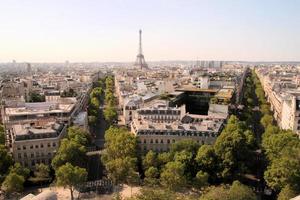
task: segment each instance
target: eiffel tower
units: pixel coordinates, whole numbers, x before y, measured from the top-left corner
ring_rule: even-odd
[[[145,59],[142,51],[142,30],[139,30],[139,50],[138,54],[136,58],[136,61],[134,65],[135,66],[139,67],[141,69],[148,69],[148,66],[146,62],[145,63]]]

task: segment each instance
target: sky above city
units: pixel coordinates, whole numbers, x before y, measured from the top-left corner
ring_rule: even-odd
[[[143,50],[146,61],[175,60],[233,60],[256,61],[300,61],[300,1],[291,0],[165,0],[16,0],[0,0],[0,62],[10,62],[14,59],[18,62],[63,62],[67,59],[71,62],[81,62],[134,61],[138,50],[138,30],[143,29]]]

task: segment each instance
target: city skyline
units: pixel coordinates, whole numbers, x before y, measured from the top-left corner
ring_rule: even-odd
[[[189,1],[155,1],[139,3],[138,1],[123,1],[119,0],[111,1],[36,1],[32,0],[27,2],[13,1],[0,1],[0,23],[2,27],[0,33],[0,62],[9,62],[13,60],[20,62],[63,62],[67,59],[71,62],[134,62],[138,49],[138,30],[143,29],[143,50],[148,62],[164,60],[231,60],[254,61],[300,61],[300,54],[298,50],[300,46],[300,40],[297,36],[300,32],[299,24],[300,16],[297,12],[300,3],[295,1],[288,1],[284,2],[278,1]]]

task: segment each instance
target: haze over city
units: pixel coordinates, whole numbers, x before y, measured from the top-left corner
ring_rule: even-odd
[[[108,1],[104,0],[95,1],[69,0],[40,1],[36,0],[20,1],[0,1],[0,22],[1,26],[0,35],[0,62],[9,62],[14,59],[20,62],[63,62],[67,60],[74,62],[108,61],[127,62],[133,61],[137,52],[137,30],[143,29],[143,47],[144,53],[148,61],[171,60],[192,60],[201,59],[257,61],[300,61],[300,26],[299,1],[248,0],[238,1],[231,0],[227,1],[179,1],[163,0],[145,1],[131,0],[127,1],[117,0]]]
[[[0,0],[0,200],[97,200],[300,200],[300,12],[300,1],[242,0],[81,0]]]

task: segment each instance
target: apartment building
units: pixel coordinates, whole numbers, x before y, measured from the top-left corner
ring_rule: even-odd
[[[131,132],[138,137],[140,146],[143,151],[147,151],[151,150],[158,151],[167,151],[170,147],[171,144],[184,139],[191,139],[201,144],[213,144],[221,131],[228,115],[224,114],[211,113],[208,115],[198,115],[186,113],[184,105],[180,107],[169,107],[166,102],[165,102],[161,101],[151,106],[138,109],[135,116],[132,121],[131,126]]]
[[[196,120],[192,120],[193,122],[189,123],[185,123],[185,121],[176,121],[168,123],[158,123],[152,122],[148,120],[144,120],[134,119],[131,126],[131,131],[134,135],[138,137],[140,146],[143,151],[148,151],[150,150],[162,152],[163,151],[168,151],[172,143],[182,140],[187,139],[191,139],[198,142],[200,144],[213,144],[221,131],[224,123],[225,119],[215,120],[210,120],[204,118],[198,121]]]
[[[35,123],[21,124],[16,124],[11,126],[11,128],[7,129],[8,135],[8,145],[12,153],[14,160],[22,165],[31,169],[37,164],[42,163],[49,165],[53,157],[59,146],[60,140],[66,135],[67,129],[67,125],[59,122],[36,121]]]
[[[61,121],[65,123],[70,124],[72,118],[76,114],[77,110],[76,108],[78,107],[76,98],[61,98],[56,101],[46,102],[30,103],[20,102],[17,106],[13,107],[7,107],[3,108],[4,110],[3,124],[8,128],[13,125],[18,124],[23,124],[30,123],[37,120],[56,120]]]
[[[299,69],[293,67],[287,66],[274,66],[272,67],[262,67],[255,70],[259,78],[265,93],[267,100],[270,104],[271,109],[273,112],[274,119],[276,120],[279,127],[283,129],[290,130],[300,135],[300,117],[299,112],[300,86],[298,82],[298,77]]]

